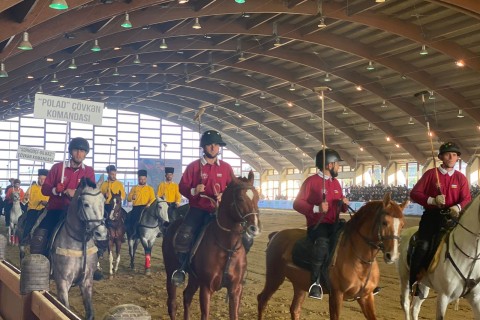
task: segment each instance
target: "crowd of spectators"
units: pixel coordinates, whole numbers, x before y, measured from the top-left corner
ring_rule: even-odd
[[[359,202],[374,200],[381,200],[386,192],[392,192],[392,199],[397,202],[402,202],[406,200],[406,199],[410,199],[409,194],[411,190],[405,186],[385,186],[381,184],[377,184],[379,185],[365,187],[361,186],[352,186],[345,190],[346,197],[351,201],[361,201]],[[472,199],[480,193],[480,186],[476,185],[470,187]]]

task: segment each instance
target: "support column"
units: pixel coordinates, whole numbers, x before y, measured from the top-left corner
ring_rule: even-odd
[[[466,176],[471,186],[479,185],[480,175],[480,160],[478,156],[475,157],[475,158],[468,163],[466,170]]]

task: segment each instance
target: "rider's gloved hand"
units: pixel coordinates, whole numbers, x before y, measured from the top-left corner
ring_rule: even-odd
[[[318,205],[314,205],[313,208],[313,213],[319,213],[320,211],[320,207]]]
[[[453,218],[457,218],[459,217],[460,209],[458,206],[459,205],[455,205],[449,208],[450,212],[450,216]]]
[[[431,197],[428,198],[427,203],[431,205],[434,205],[438,207],[443,207],[445,204],[445,195],[437,195],[435,198]]]
[[[65,187],[63,183],[58,183],[56,187],[55,188],[55,193],[58,194],[62,193],[65,189]]]

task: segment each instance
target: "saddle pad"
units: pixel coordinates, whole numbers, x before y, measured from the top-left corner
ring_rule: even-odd
[[[449,233],[445,233],[447,234],[442,235],[442,238],[437,248],[430,264],[428,268],[428,272],[431,273],[435,270],[440,260],[441,259],[440,254],[444,245],[445,245],[445,241],[448,241],[448,237]]]

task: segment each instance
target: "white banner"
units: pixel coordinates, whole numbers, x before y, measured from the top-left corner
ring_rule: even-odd
[[[34,104],[34,117],[36,118],[49,119],[68,122],[82,123],[96,125],[102,125],[102,122],[104,103],[60,97],[42,94],[36,94]]]
[[[42,162],[53,163],[55,158],[55,151],[50,151],[37,148],[21,146],[19,146],[17,152],[17,159],[24,159]]]

